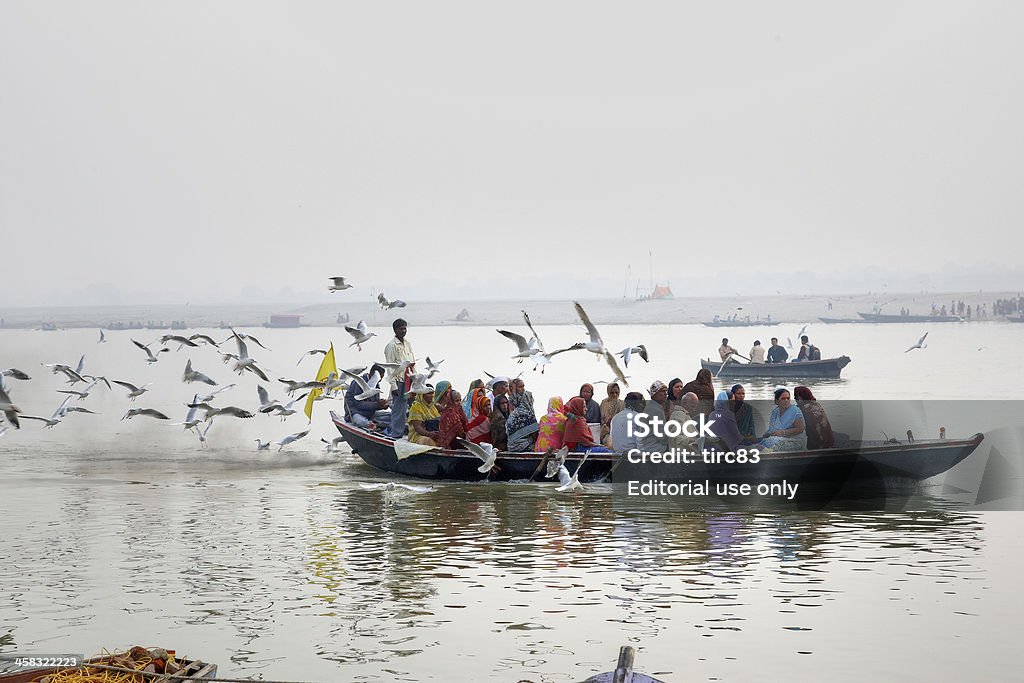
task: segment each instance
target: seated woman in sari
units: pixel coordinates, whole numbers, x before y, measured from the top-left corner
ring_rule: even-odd
[[[440,414],[437,407],[434,403],[434,389],[428,386],[428,391],[417,393],[415,399],[408,409],[407,422],[410,442],[426,445],[436,446],[439,434],[440,420]]]
[[[547,413],[540,419],[539,432],[534,450],[538,452],[544,452],[561,448],[565,431],[566,416],[564,412],[562,397],[556,396],[549,399]]]
[[[472,419],[472,402],[475,390],[484,387],[484,382],[480,379],[474,379],[470,384],[465,398],[462,403],[462,406],[467,419]]]
[[[607,385],[607,398],[600,403],[601,427],[601,437],[602,445],[611,448],[612,444],[610,433],[610,429],[611,419],[625,408],[625,403],[619,397],[621,391],[618,382],[612,382]]]
[[[586,418],[589,423],[601,423],[600,405],[593,399],[594,393],[593,385],[588,383],[582,385],[578,396],[584,400],[586,405]]]
[[[491,413],[489,418],[490,426],[490,437],[489,441],[497,450],[504,451],[508,450],[508,435],[506,427],[508,418],[510,415],[510,405],[508,397],[503,394],[495,398],[495,406]]]
[[[763,450],[772,451],[798,451],[807,449],[807,438],[803,416],[799,408],[791,403],[791,397],[789,391],[784,388],[780,388],[775,391],[775,400],[776,406],[772,412],[768,429],[757,446]]]
[[[732,397],[731,404],[731,409],[735,416],[738,429],[743,440],[747,443],[752,443],[757,440],[755,418],[753,407],[745,401],[745,388],[740,384],[736,384],[731,388],[730,393]]]
[[[699,402],[698,413],[706,415],[711,412],[716,393],[713,384],[713,377],[709,369],[701,369],[696,375],[694,379],[684,385],[681,391],[681,396],[691,392],[697,395]]]
[[[565,406],[566,422],[562,445],[567,446],[572,451],[610,452],[610,450],[596,443],[593,438],[593,434],[587,420],[587,405],[582,397],[573,397]]]
[[[737,424],[736,418],[730,407],[730,395],[726,392],[721,390],[718,394],[714,403],[714,410],[709,414],[708,421],[715,423],[708,428],[716,437],[710,445],[714,446],[719,450],[727,452],[735,452],[741,443],[741,434]]]
[[[434,392],[434,399],[437,406],[441,408],[438,435],[435,439],[436,444],[443,448],[461,448],[461,444],[455,441],[459,438],[465,438],[467,434],[467,421],[461,405],[461,397],[451,388],[451,384],[447,381],[439,381]]]
[[[533,449],[538,429],[538,424],[533,408],[532,395],[529,391],[510,395],[508,399],[512,410],[506,422],[506,430],[508,437],[508,452],[528,452]]]
[[[809,388],[805,386],[799,386],[794,389],[794,395],[798,406],[805,420],[808,449],[832,448],[834,444],[834,434],[826,413]]]
[[[466,426],[466,439],[478,444],[485,442],[491,443],[491,429],[490,416],[492,412],[490,402],[481,386],[473,391],[471,417]]]

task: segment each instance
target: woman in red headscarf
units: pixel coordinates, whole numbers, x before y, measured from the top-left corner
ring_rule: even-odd
[[[587,450],[599,446],[594,440],[590,427],[586,419],[587,405],[585,400],[580,397],[574,397],[567,402],[564,409],[566,417],[565,431],[563,439],[563,445],[567,446],[570,451]]]
[[[473,390],[471,405],[471,418],[466,425],[466,439],[474,443],[491,442],[491,427],[490,422],[491,404],[482,386]]]

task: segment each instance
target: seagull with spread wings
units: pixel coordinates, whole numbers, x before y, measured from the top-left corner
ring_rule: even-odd
[[[154,354],[147,346],[136,340],[131,339],[132,343],[146,353],[146,362],[151,363],[157,363],[159,354],[165,352],[169,352],[169,349],[165,347],[160,349]]]
[[[925,341],[928,335],[927,331],[918,341],[917,343],[907,349],[905,353],[909,352],[915,349],[923,349],[928,347]]]
[[[352,288],[352,285],[345,282],[345,278],[341,276],[335,276],[328,279],[332,280],[333,284],[328,286],[328,290],[332,292],[336,291],[340,291]]]
[[[361,344],[366,342],[376,334],[372,332],[367,333],[367,326],[364,320],[360,320],[356,327],[354,328],[347,326],[343,327],[354,339],[353,343],[349,346],[357,346],[357,350],[361,351]]]
[[[241,375],[246,371],[251,372],[265,381],[269,381],[267,375],[256,364],[255,359],[249,356],[247,346],[241,337],[236,333],[234,336],[237,346],[238,352],[238,357],[233,368]],[[247,338],[252,339],[251,335]]]
[[[152,381],[141,386],[137,386],[127,382],[115,380],[113,380],[113,383],[123,386],[129,390],[128,398],[129,398],[133,401],[147,391],[149,386],[153,385]]]
[[[192,368],[191,359],[188,359],[186,366],[183,373],[182,380],[185,383],[200,382],[212,386],[217,386],[217,382],[212,379],[203,373]]]

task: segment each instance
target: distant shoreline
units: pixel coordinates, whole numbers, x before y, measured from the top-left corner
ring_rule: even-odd
[[[183,322],[184,329],[215,328],[221,325],[248,328],[265,326],[272,314],[300,315],[301,327],[341,327],[337,316],[347,314],[349,325],[364,319],[372,327],[388,327],[395,318],[402,317],[415,326],[523,326],[521,310],[527,310],[534,325],[565,325],[579,322],[571,300],[428,302],[410,301],[407,307],[385,311],[366,299],[356,302],[339,295],[336,303],[308,305],[271,303],[255,304],[74,306],[0,308],[0,329],[38,329],[49,325],[58,329],[107,328],[120,324],[127,330],[173,331],[167,326],[173,321]],[[945,293],[897,293],[830,296],[823,295],[739,297],[680,297],[658,300],[580,300],[596,324],[695,324],[735,315],[738,321],[764,322],[783,323],[821,323],[820,318],[858,318],[858,312],[870,312],[879,304],[885,313],[897,313],[904,308],[916,315],[928,315],[932,305],[945,306],[961,302],[985,311],[982,321],[1000,320],[992,314],[994,300],[1018,298],[1018,292],[949,292]],[[470,320],[459,321],[455,319],[463,308],[468,309]]]

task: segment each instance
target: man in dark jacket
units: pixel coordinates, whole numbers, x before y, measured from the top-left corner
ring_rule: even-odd
[[[380,396],[379,392],[374,396],[362,399],[356,398],[365,391],[357,382],[351,381],[345,395],[345,415],[347,420],[357,426],[367,428],[372,430],[377,429],[377,424],[389,425],[390,413],[383,410],[388,407],[388,401]],[[369,383],[376,380],[378,388],[382,379],[386,372],[380,365],[375,364],[361,377]]]
[[[773,337],[771,340],[771,345],[768,351],[767,358],[767,363],[785,363],[788,358],[788,353],[785,348],[778,344],[778,339]]]

